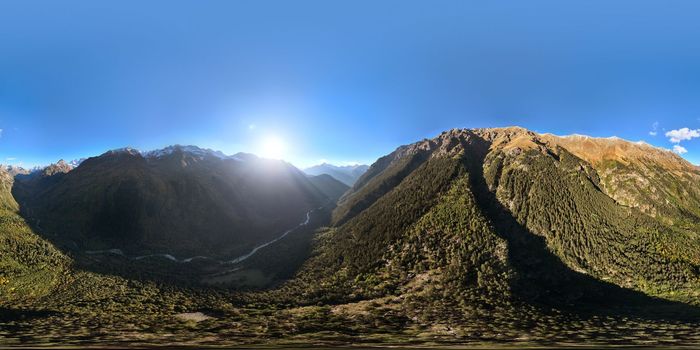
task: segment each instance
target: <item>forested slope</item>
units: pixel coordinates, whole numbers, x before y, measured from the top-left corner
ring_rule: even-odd
[[[473,305],[475,299],[488,304],[519,303],[588,309],[632,306],[654,301],[647,296],[657,296],[697,303],[700,248],[697,232],[659,220],[614,200],[602,188],[599,175],[591,164],[536,134],[520,128],[453,130],[433,139],[402,147],[377,162],[341,201],[335,213],[335,226],[320,236],[316,252],[298,278],[288,285],[287,295],[301,294],[302,301],[345,302],[397,295],[412,296],[417,285],[441,290],[440,295],[466,305]],[[459,300],[460,294],[471,297]]]
[[[9,303],[34,299],[48,294],[61,280],[69,265],[70,260],[51,244],[34,233],[18,213],[19,207],[10,193],[14,181],[11,175],[4,169],[0,169],[0,307]]]

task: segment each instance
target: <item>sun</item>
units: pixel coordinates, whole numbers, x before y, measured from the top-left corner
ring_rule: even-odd
[[[260,148],[260,156],[266,158],[277,159],[281,159],[285,156],[286,146],[284,140],[276,136],[268,136],[262,140]]]

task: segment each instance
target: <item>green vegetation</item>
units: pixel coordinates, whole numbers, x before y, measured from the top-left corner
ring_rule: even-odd
[[[404,147],[376,163],[341,200],[331,219],[328,211],[312,217],[312,223],[224,274],[211,264],[174,265],[164,260],[143,266],[116,256],[99,258],[77,254],[69,258],[30,230],[11,208],[0,213],[0,262],[4,268],[0,285],[0,344],[176,344],[180,345],[295,344],[364,344],[437,345],[470,344],[554,345],[563,343],[661,345],[699,344],[700,340],[700,241],[692,217],[668,207],[675,216],[658,211],[656,216],[613,200],[607,193],[606,179],[591,165],[562,148],[539,142],[524,142],[520,131],[465,130],[442,134],[439,138]],[[177,315],[197,312],[210,317],[200,322]]]
[[[638,211],[619,205],[599,189],[597,177],[591,177],[591,169],[587,164],[561,148],[556,158],[533,151],[514,157],[498,153],[491,154],[486,166],[495,167],[500,175],[498,182],[491,180],[490,187],[496,187],[499,202],[509,204],[509,210],[518,223],[534,233],[545,238],[549,249],[571,268],[624,287],[633,288],[654,294],[672,291],[697,290],[700,282],[700,244],[697,233],[681,227],[671,227]]]
[[[111,152],[85,160],[80,167],[70,172],[47,175],[40,173],[18,177],[12,191],[20,204],[22,214],[36,231],[64,250],[77,251],[118,248],[133,255],[167,253],[180,257],[203,255],[223,258],[241,255],[263,242],[272,239],[273,235],[299,223],[308,211],[334,202],[333,198],[327,198],[323,191],[335,195],[345,186],[338,183],[323,182],[323,190],[318,189],[301,171],[286,163],[249,156],[245,161],[219,158],[210,154],[201,155],[177,147],[164,156],[146,158],[133,150]],[[340,190],[331,186],[341,186]]]
[[[333,214],[333,223],[337,224],[341,224],[369,207],[375,202],[398,185],[412,172],[425,161],[425,153],[417,153],[400,158],[393,163],[390,156],[383,157],[360,178],[353,188],[358,190],[348,193],[341,198],[337,208]]]
[[[52,245],[35,234],[17,212],[18,206],[10,192],[13,182],[11,177],[5,171],[0,171],[0,305],[10,303],[36,299],[46,295],[59,283],[69,266],[69,259],[61,253]]]
[[[600,165],[600,171],[603,175],[601,181],[606,190],[614,197],[619,199],[623,204],[639,208],[640,210],[665,223],[689,228],[697,229],[700,221],[700,189],[697,185],[700,173],[671,172],[656,164],[641,164],[633,163],[627,164],[617,161],[607,161]]]
[[[49,243],[35,235],[28,227],[19,215],[3,208],[0,212],[0,300],[4,302],[13,302],[23,300],[32,300],[48,294],[60,281],[68,267],[69,260]]]

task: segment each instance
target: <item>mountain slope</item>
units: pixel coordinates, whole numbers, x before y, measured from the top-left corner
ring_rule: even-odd
[[[397,295],[413,296],[418,284],[449,297],[457,304],[470,305],[476,302],[491,305],[521,304],[605,308],[652,303],[640,292],[677,299],[689,298],[700,290],[700,243],[697,232],[682,226],[674,226],[617,202],[604,191],[594,166],[543,136],[518,128],[495,129],[453,130],[433,139],[398,148],[394,153],[380,159],[341,200],[334,213],[335,226],[322,236],[317,252],[295,282],[290,284],[290,290],[312,289],[303,293],[305,299],[337,302]],[[678,181],[671,175],[667,181]]]
[[[272,239],[280,232],[299,223],[308,211],[327,204],[332,201],[301,172],[287,163],[262,159],[244,154],[228,157],[219,153],[190,146],[176,146],[144,155],[131,149],[113,151],[86,160],[77,168],[67,173],[46,174],[38,179],[19,177],[13,193],[22,205],[22,212],[43,232],[48,234],[66,250],[88,250],[118,248],[131,252],[145,252],[165,253],[181,256],[205,255],[226,257],[244,253],[256,244]]]
[[[330,164],[325,163],[304,169],[305,173],[316,176],[318,175],[327,174],[349,186],[353,186],[358,179],[366,172],[369,167],[365,165],[338,166]]]
[[[401,147],[377,161],[343,197],[334,212],[334,224],[318,231],[310,257],[290,280],[275,289],[242,293],[180,286],[70,270],[71,278],[40,298],[7,305],[0,300],[0,343],[14,345],[68,343],[82,345],[150,344],[192,346],[308,343],[321,344],[355,343],[390,345],[479,345],[490,344],[522,346],[582,343],[598,345],[697,345],[700,341],[697,231],[621,203],[606,192],[595,165],[540,135],[518,128],[452,130],[432,139]],[[171,178],[161,178],[161,170],[184,177],[182,168],[202,167],[208,175],[218,175],[208,160],[210,153],[184,152],[181,158],[170,151],[144,158],[127,151],[87,161],[41,193],[51,195],[73,177],[105,186],[80,172],[104,162],[95,176],[107,183],[118,183],[107,175],[150,181],[144,187],[168,188]],[[294,251],[307,251],[311,226],[281,241],[282,250],[264,252],[247,261],[261,270],[278,265],[289,266],[278,277],[293,275],[301,256],[292,263],[277,260]],[[261,271],[236,269],[233,276],[248,283],[261,278]],[[224,165],[230,161],[255,161],[254,157],[238,155],[233,159],[211,155]],[[126,194],[147,198],[149,191],[137,186],[138,191]],[[200,183],[195,176],[188,181],[178,177],[182,183]],[[208,318],[197,323],[186,317],[194,316]],[[677,181],[671,172],[666,181]]]
[[[61,276],[67,269],[69,265],[69,259],[61,253],[51,244],[34,233],[18,213],[18,206],[10,192],[14,181],[12,176],[4,169],[0,167],[0,306],[12,302],[24,302],[38,298],[47,294],[59,283]]]
[[[333,203],[337,202],[337,201],[350,187],[329,175],[325,174],[314,176],[309,176],[309,179],[315,187],[319,189],[327,198],[331,199]]]
[[[634,207],[651,216],[670,224],[678,224],[690,226],[700,222],[700,189],[697,185],[700,181],[700,170],[669,150],[660,149],[644,143],[632,143],[616,138],[595,138],[577,135],[562,137],[546,134],[541,137],[548,142],[565,148],[573,154],[591,164],[601,178],[602,189],[610,196],[621,204]]]

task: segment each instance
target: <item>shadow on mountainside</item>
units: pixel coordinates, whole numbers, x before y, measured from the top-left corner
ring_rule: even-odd
[[[470,179],[477,205],[484,209],[484,214],[493,226],[497,235],[507,242],[509,258],[517,274],[510,282],[511,290],[516,299],[540,306],[545,311],[552,308],[578,313],[606,316],[607,315],[637,317],[652,320],[671,320],[700,321],[700,308],[688,304],[651,297],[643,293],[618,286],[614,284],[599,280],[589,275],[575,271],[562,262],[560,258],[549,250],[544,237],[535,234],[519,223],[499,201],[495,193],[490,190],[485,178],[483,166],[491,145],[489,141],[473,134],[473,144],[469,146],[474,150],[462,159],[470,174]]]
[[[32,231],[72,259],[72,266],[75,270],[122,277],[127,279],[145,282],[152,281],[191,288],[256,289],[269,288],[293,276],[310,254],[312,239],[315,229],[329,224],[331,211],[334,203],[329,202],[311,212],[306,223],[293,226],[272,235],[272,239],[266,242],[261,242],[232,257],[223,257],[212,254],[208,257],[185,255],[171,256],[169,251],[158,251],[135,253],[122,251],[120,245],[107,245],[101,250],[87,250],[75,236],[62,232],[56,232],[46,228],[31,206],[27,205],[28,185],[20,181],[15,181],[10,191],[20,206],[19,214]],[[222,263],[251,253],[254,249],[253,254],[238,263]],[[279,238],[286,232],[283,239]]]

